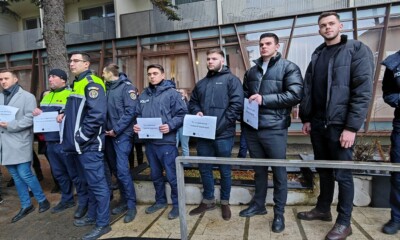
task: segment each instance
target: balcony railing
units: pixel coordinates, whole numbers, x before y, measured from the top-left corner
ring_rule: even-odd
[[[101,18],[79,21],[81,22],[68,23],[65,25],[65,29],[66,45],[90,42],[116,38],[115,23],[115,17],[107,17]],[[45,47],[40,27],[36,29],[28,30],[1,35],[0,36],[0,54],[19,52],[38,49]]]
[[[116,39],[115,18],[114,16],[112,17],[99,18],[70,23],[66,24],[65,30],[66,34],[66,41],[67,45],[81,43],[104,40],[109,39]]]

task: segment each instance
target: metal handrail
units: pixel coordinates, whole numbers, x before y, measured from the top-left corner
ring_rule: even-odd
[[[400,172],[400,164],[394,163],[372,162],[350,161],[317,160],[296,160],[270,159],[238,158],[216,157],[185,156],[184,156],[178,156],[176,159],[177,185],[178,191],[178,199],[180,218],[180,224],[181,240],[187,240],[188,238],[186,216],[186,197],[185,192],[184,169],[184,164],[197,164],[201,163],[206,164],[219,164],[230,165],[253,166],[271,166],[315,168],[328,168],[347,169],[370,170],[375,170],[395,172]]]

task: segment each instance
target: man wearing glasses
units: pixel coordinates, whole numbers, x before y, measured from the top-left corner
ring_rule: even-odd
[[[91,232],[83,236],[83,240],[96,239],[111,231],[109,206],[110,202],[110,192],[106,181],[104,167],[104,148],[105,132],[104,128],[107,110],[106,107],[107,102],[105,92],[105,87],[103,81],[89,70],[90,62],[90,56],[84,52],[74,52],[71,56],[69,65],[71,73],[75,76],[72,86],[72,92],[67,101],[65,108],[58,117],[59,123],[63,118],[64,124],[62,131],[62,142],[64,151],[76,160],[78,164],[78,173],[83,183],[87,183],[89,196],[88,211],[86,217],[74,220],[74,225],[78,227],[92,225],[96,225]],[[82,211],[82,215],[74,218],[82,217],[85,211]]]

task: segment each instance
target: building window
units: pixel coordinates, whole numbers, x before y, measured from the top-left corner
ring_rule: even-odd
[[[115,16],[114,6],[112,3],[101,6],[94,7],[92,8],[82,9],[81,12],[82,20],[86,20],[105,17]]]
[[[196,2],[203,1],[205,0],[175,0],[175,4],[177,5],[191,3]]]
[[[40,24],[40,19],[38,18],[32,18],[30,19],[26,19],[24,22],[24,30],[36,29],[41,27]]]

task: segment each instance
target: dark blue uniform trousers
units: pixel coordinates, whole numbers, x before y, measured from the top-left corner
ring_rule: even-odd
[[[86,182],[88,187],[89,201],[87,217],[96,220],[96,227],[105,226],[109,225],[110,221],[110,191],[107,184],[105,176],[104,163],[104,156],[103,152],[96,152],[87,152],[80,154],[75,155],[79,163],[78,170],[79,176]]]
[[[173,206],[178,206],[178,200],[177,183],[176,170],[175,159],[178,155],[178,151],[175,144],[171,145],[166,144],[164,145],[157,145],[150,143],[146,143],[146,154],[151,170],[151,179],[152,179],[156,194],[155,198],[157,204],[166,204],[167,202],[163,172],[164,168],[165,170],[167,179],[170,185],[171,189],[171,198]]]
[[[59,184],[61,192],[61,202],[66,203],[74,202],[73,191],[73,185],[75,186],[78,197],[78,202],[79,206],[83,207],[87,206],[88,202],[88,195],[86,185],[82,183],[81,179],[79,178],[78,173],[76,162],[72,159],[68,159],[68,155],[63,151],[62,145],[56,142],[47,142],[47,147],[46,151],[48,159],[50,163],[51,170],[54,177]]]
[[[400,223],[400,172],[392,172],[391,175],[391,186],[390,197],[391,215],[391,219],[393,222]],[[400,163],[400,129],[398,130],[393,130],[391,136],[391,145],[390,158],[392,163]]]
[[[126,203],[129,209],[136,208],[136,195],[132,179],[130,172],[129,163],[129,155],[131,151],[132,147],[132,143],[133,137],[129,136],[125,134],[121,134],[115,138],[106,137],[106,154],[112,170],[116,176],[118,180],[119,189],[121,194],[121,203]]]

